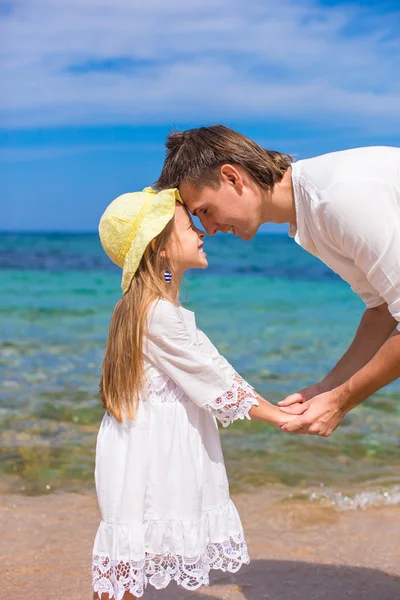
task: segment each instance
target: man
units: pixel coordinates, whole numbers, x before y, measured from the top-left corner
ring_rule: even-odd
[[[168,151],[162,172],[155,186],[159,189],[177,187],[184,202],[191,212],[199,217],[208,234],[233,232],[244,240],[251,239],[263,223],[290,223],[289,233],[301,247],[318,257],[348,282],[365,303],[366,308],[353,341],[344,355],[323,380],[297,392],[279,403],[281,411],[299,415],[296,419],[282,426],[283,431],[329,436],[341,422],[345,414],[379,389],[400,377],[400,148],[382,147],[368,147],[332,153],[293,163],[289,155],[263,149],[246,137],[221,125],[171,133],[166,142]]]

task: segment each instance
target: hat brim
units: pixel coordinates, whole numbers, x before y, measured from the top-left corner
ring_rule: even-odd
[[[141,225],[126,255],[123,268],[121,287],[124,295],[128,291],[132,280],[148,245],[166,226],[173,217],[175,213],[175,205],[176,201],[182,202],[178,194],[173,190],[165,190],[153,195],[154,199],[144,217]]]

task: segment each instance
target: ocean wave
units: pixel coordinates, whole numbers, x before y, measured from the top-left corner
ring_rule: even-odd
[[[352,494],[348,494],[326,489],[317,491],[303,490],[300,495],[311,501],[319,503],[323,505],[328,505],[339,511],[360,510],[364,510],[369,508],[373,508],[400,505],[400,485],[396,485],[386,489],[367,490],[356,492]]]

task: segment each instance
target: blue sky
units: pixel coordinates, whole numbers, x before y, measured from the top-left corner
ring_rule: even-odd
[[[156,180],[164,159],[164,137],[172,127],[185,128],[221,122],[250,136],[265,147],[292,153],[298,159],[349,147],[379,144],[400,145],[400,10],[398,1],[346,2],[307,0],[190,0],[148,0],[144,3],[127,0],[0,0],[0,73],[2,84],[0,99],[0,155],[1,207],[0,230],[94,231],[104,207],[117,195],[147,186]]]

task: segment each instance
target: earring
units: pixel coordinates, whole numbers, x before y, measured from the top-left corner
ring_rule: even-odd
[[[164,278],[166,283],[171,283],[172,278],[172,274],[171,273],[168,269],[164,271]]]

